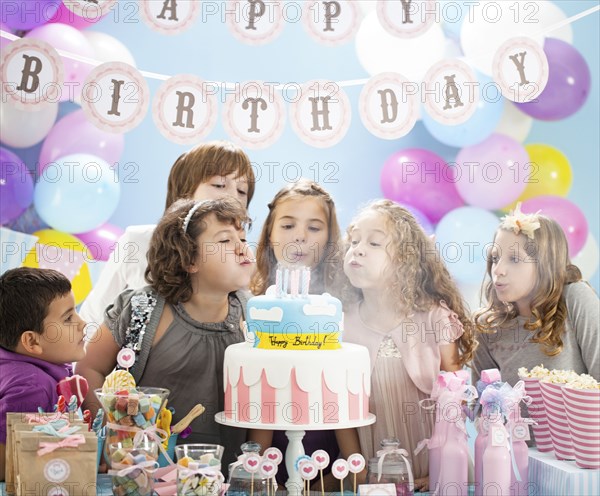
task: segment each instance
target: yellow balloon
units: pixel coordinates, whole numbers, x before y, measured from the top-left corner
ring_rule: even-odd
[[[517,202],[522,202],[531,198],[544,195],[548,195],[566,197],[570,190],[572,183],[572,170],[568,159],[562,152],[551,146],[543,144],[530,144],[525,146],[530,158],[530,170],[522,172],[525,176],[521,179],[527,182],[525,190],[517,200],[510,205],[501,209],[506,212],[512,210],[515,206]]]
[[[84,263],[71,281],[71,283],[77,305],[81,303],[89,293],[92,287],[92,280],[86,260],[91,260],[92,256],[86,246],[79,240],[70,234],[50,229],[46,229],[32,233],[39,238],[36,244],[45,245],[49,245],[68,250],[75,250],[84,252]],[[24,267],[39,268],[39,261],[35,245],[26,256],[23,265]],[[56,270],[60,271],[60,266],[57,264]]]

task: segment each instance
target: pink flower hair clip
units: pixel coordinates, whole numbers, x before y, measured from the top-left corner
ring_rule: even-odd
[[[539,211],[534,214],[526,214],[521,211],[521,202],[519,202],[511,213],[503,217],[502,216],[500,227],[506,230],[512,230],[517,235],[522,233],[532,240],[534,239],[534,232],[541,227],[538,218]]]

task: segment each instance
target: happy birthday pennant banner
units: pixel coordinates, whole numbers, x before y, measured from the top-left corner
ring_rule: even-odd
[[[162,85],[153,99],[152,112],[156,126],[167,139],[180,144],[196,144],[211,132],[217,121],[218,96],[221,96],[223,126],[233,140],[248,148],[257,149],[271,146],[282,134],[286,120],[286,100],[291,126],[300,139],[309,145],[322,148],[333,146],[341,141],[350,127],[352,112],[349,97],[337,83],[329,81],[313,81],[294,86],[295,94],[291,96],[264,82],[252,81],[236,84],[233,91],[218,84],[204,81],[195,75],[179,75],[170,78]],[[370,132],[383,139],[397,139],[409,133],[417,120],[419,104],[436,120],[445,125],[457,125],[468,120],[476,109],[482,90],[473,71],[468,64],[458,59],[446,59],[434,65],[421,83],[410,82],[402,74],[388,73],[372,77],[364,87],[360,97],[360,119]],[[107,62],[94,68],[85,82],[81,94],[81,105],[89,120],[97,127],[107,132],[124,133],[136,128],[146,116],[150,102],[150,92],[146,80],[137,69],[122,62]],[[36,111],[36,106],[59,100],[63,69],[58,53],[48,44],[24,38],[11,43],[1,59],[2,91],[11,101],[27,110]],[[497,81],[503,95],[513,101],[529,101],[540,94],[548,79],[548,64],[542,48],[530,39],[518,38],[502,47],[495,66]]]
[[[453,58],[442,60],[432,66],[422,82],[409,81],[403,74],[383,73],[366,80],[340,82],[316,81],[279,85],[257,81],[230,83],[204,81],[196,75],[179,75],[172,77],[145,72],[120,62],[99,63],[54,48],[42,41],[17,38],[2,31],[2,37],[14,40],[1,54],[2,98],[25,110],[36,111],[42,105],[60,100],[64,72],[60,56],[96,65],[81,89],[81,104],[89,120],[105,131],[123,133],[132,130],[142,122],[149,108],[151,97],[145,78],[149,77],[166,80],[152,100],[152,113],[156,126],[167,139],[180,144],[197,144],[213,130],[218,118],[218,104],[222,103],[222,124],[233,140],[249,148],[266,148],[276,142],[283,132],[288,116],[291,126],[301,140],[315,147],[330,147],[340,142],[349,128],[352,116],[350,102],[342,86],[364,84],[358,104],[361,121],[371,133],[383,139],[397,139],[411,132],[418,117],[420,104],[433,119],[447,126],[460,125],[471,117],[480,98],[488,93],[488,87],[481,87],[473,70],[464,60]],[[541,93],[548,82],[548,62],[542,47],[531,38],[519,37],[507,40],[495,53],[493,65],[494,83],[499,94],[514,102],[534,101]],[[305,6],[314,20],[326,20],[320,37],[329,36],[327,43],[333,43],[336,31],[347,37],[355,29],[353,13],[357,7],[349,1],[339,0],[335,2],[305,2]],[[430,27],[430,17],[412,15],[407,7],[414,4],[398,1],[394,11],[386,1],[378,4],[378,15],[385,29],[399,36],[417,36]],[[273,30],[259,28],[259,20],[269,12],[276,19],[282,2],[263,0],[230,0],[231,13],[246,6],[246,31],[252,31],[253,44],[274,36]],[[167,2],[152,0],[141,2],[148,15],[167,21],[190,23],[197,15],[196,2]],[[549,32],[599,10],[595,7],[550,27]],[[433,11],[435,0],[421,0],[423,11]],[[85,11],[81,2],[71,2],[71,8],[81,16]],[[97,8],[104,12],[112,2],[97,1]],[[176,11],[176,5],[190,4],[185,9]],[[385,17],[403,21],[384,23]],[[160,29],[168,30],[166,23]]]

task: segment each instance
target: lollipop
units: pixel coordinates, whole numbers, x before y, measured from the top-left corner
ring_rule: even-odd
[[[313,460],[309,458],[308,460],[303,460],[300,462],[299,471],[300,476],[305,482],[304,491],[307,496],[310,489],[310,482],[316,477],[318,472],[318,468],[316,464]]]
[[[124,389],[135,388],[136,384],[134,379],[132,375],[127,371],[123,370],[115,370],[109,374],[106,378],[102,387],[102,393],[108,393],[112,390],[119,390]]]
[[[251,453],[246,456],[243,462],[243,467],[247,472],[251,474],[251,491],[250,496],[254,496],[254,474],[259,472],[260,468],[261,458],[259,454]]]
[[[320,473],[321,486],[322,494],[324,496],[325,492],[324,487],[323,470],[329,465],[330,459],[329,454],[324,450],[316,450],[312,455],[312,459],[315,463]]]
[[[73,376],[60,380],[57,385],[57,394],[69,398],[75,395],[77,402],[77,407],[75,410],[80,407],[86,396],[89,389],[88,383],[86,379],[79,375],[73,375]]]
[[[103,422],[104,418],[104,410],[100,409],[99,409],[93,421],[91,426],[91,430],[95,432],[98,435],[102,427]]]
[[[349,465],[347,461],[343,459],[337,459],[332,466],[332,473],[335,478],[340,480],[340,493],[343,494],[343,481],[349,472]]]
[[[357,473],[359,473],[365,468],[366,462],[364,458],[361,454],[356,453],[351,455],[348,459],[348,467],[350,472],[353,473],[353,491],[356,496],[356,477]]]
[[[266,479],[267,492],[267,496],[270,496],[270,489],[273,485],[273,495],[275,495],[276,489],[275,477],[278,471],[278,465],[274,462],[264,458],[259,467],[259,472],[262,477]]]

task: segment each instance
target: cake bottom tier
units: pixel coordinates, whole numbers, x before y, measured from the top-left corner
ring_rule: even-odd
[[[224,364],[225,418],[233,421],[262,424],[293,425],[322,425],[335,428],[336,424],[342,425],[351,422],[365,420],[369,417],[370,374],[370,362],[368,350],[362,346],[344,343],[340,349],[315,351],[271,350],[258,349],[247,343],[240,343],[226,348]]]

